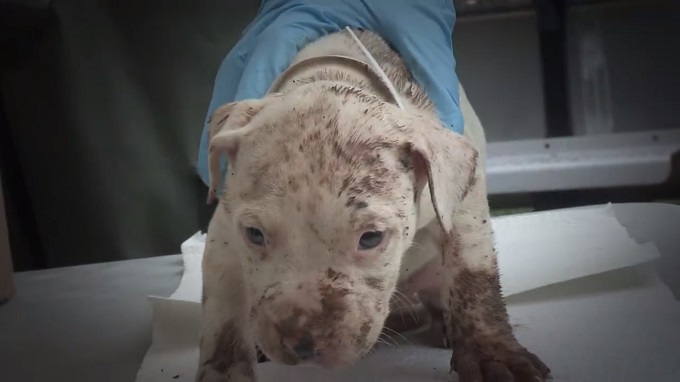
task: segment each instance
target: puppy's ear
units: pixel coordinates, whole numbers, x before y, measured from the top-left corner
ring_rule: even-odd
[[[467,138],[444,128],[440,123],[429,118],[414,116],[407,119],[407,123],[399,123],[400,129],[406,132],[407,140],[402,151],[402,155],[408,155],[407,162],[412,164],[415,175],[416,189],[420,195],[427,182],[429,187],[432,203],[441,227],[446,233],[450,233],[453,227],[453,215],[467,194],[474,180],[477,163],[478,152]]]
[[[250,123],[253,117],[261,111],[264,105],[264,100],[245,100],[243,101],[229,103],[219,107],[212,113],[209,119],[209,149],[208,158],[210,186],[207,201],[208,205],[215,200],[218,187],[220,187],[222,180],[221,159],[225,154],[229,164],[234,165],[237,157],[239,145],[242,139],[253,127]]]

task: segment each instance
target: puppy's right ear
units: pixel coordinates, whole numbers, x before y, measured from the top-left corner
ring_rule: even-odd
[[[258,114],[262,109],[264,105],[264,100],[243,100],[245,101],[234,102],[223,105],[216,109],[211,115],[208,122],[209,128],[209,149],[208,158],[210,187],[206,203],[211,204],[216,198],[217,189],[222,184],[222,172],[220,164],[222,156],[226,154],[229,165],[233,165],[236,161],[239,145],[242,139],[253,127],[250,123],[254,116]]]

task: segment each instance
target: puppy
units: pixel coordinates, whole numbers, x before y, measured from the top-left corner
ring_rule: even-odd
[[[500,285],[486,190],[485,169],[485,139],[482,127],[462,88],[460,100],[465,122],[464,137],[442,127],[431,102],[394,51],[374,32],[354,31],[387,75],[405,104],[403,109],[397,107],[391,94],[361,62],[369,62],[347,31],[328,35],[306,46],[266,97],[227,104],[214,111],[210,121],[211,200],[220,186],[224,187],[208,230],[203,265],[202,327],[197,382],[254,382],[257,345],[269,359],[289,365],[308,364],[331,368],[349,366],[368,352],[376,342],[394,306],[390,304],[395,293],[415,297],[444,323],[442,336],[452,345],[451,374],[463,381],[546,380],[550,372],[547,365],[517,342],[510,325]],[[224,184],[220,178],[219,163],[225,155],[230,166]]]

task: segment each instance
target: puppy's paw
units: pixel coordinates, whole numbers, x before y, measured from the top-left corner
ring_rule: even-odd
[[[462,382],[479,382],[496,381],[500,382],[523,381],[530,381],[535,382],[546,381],[550,380],[550,369],[534,354],[530,352],[516,342],[508,341],[496,341],[490,340],[472,342],[455,348],[451,361],[452,374],[457,371],[457,376],[453,375],[455,380]]]

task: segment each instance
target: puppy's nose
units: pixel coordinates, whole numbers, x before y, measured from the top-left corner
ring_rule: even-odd
[[[308,360],[314,357],[317,353],[314,341],[308,338],[303,338],[296,342],[292,341],[288,341],[290,350],[301,360]]]

